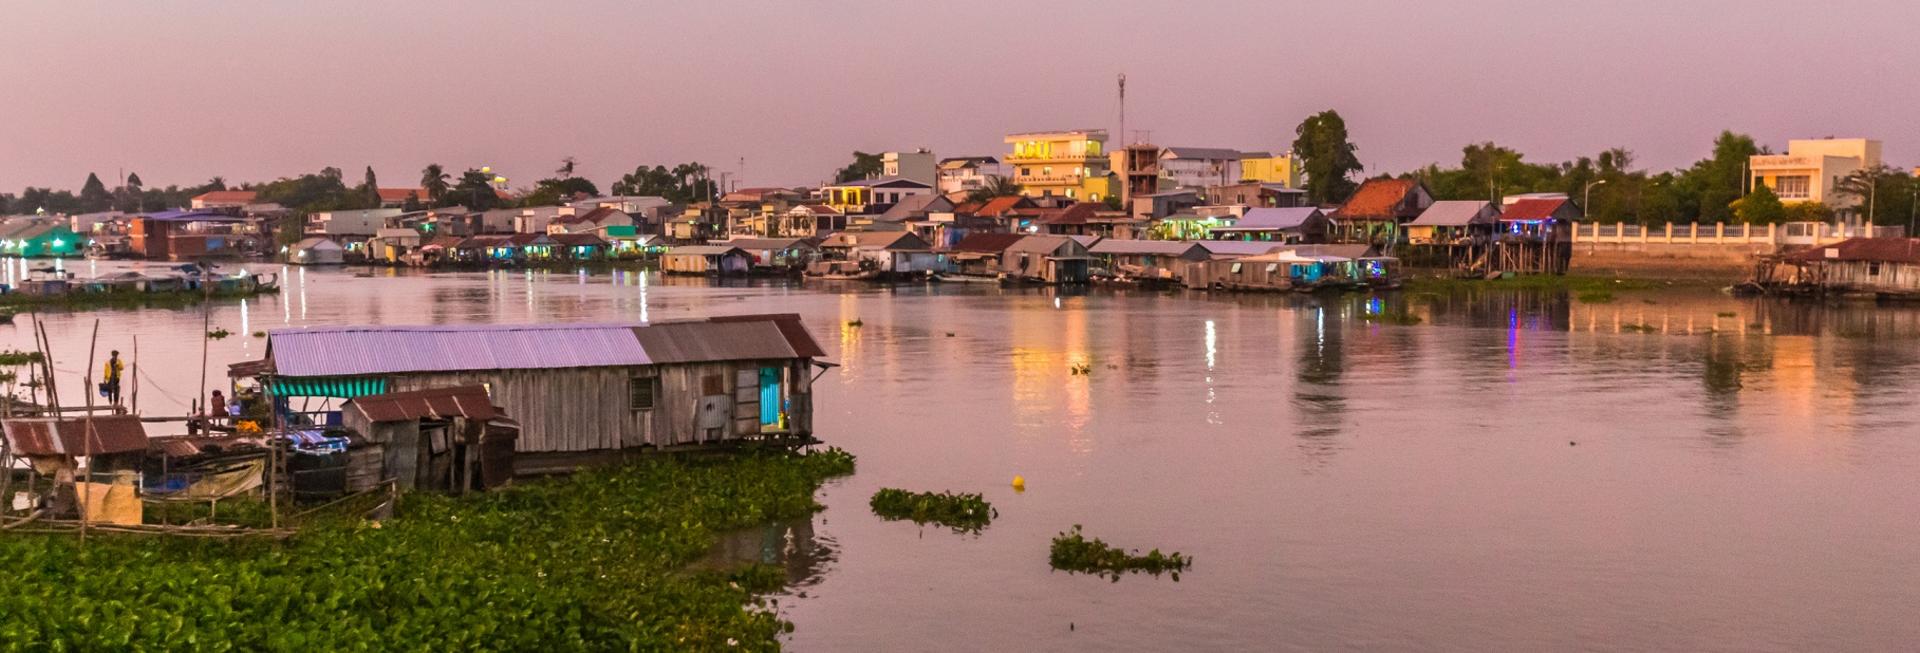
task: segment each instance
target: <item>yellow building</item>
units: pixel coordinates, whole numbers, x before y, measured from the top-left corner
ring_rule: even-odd
[[[1004,159],[1012,169],[1013,180],[1021,185],[1024,194],[1030,197],[1045,197],[1058,196],[1077,200],[1095,202],[1103,201],[1113,193],[1109,159],[1105,151],[1106,132],[1102,130],[1075,130],[1067,131],[1014,134],[1006,137],[1005,142],[1011,146],[1012,153]]]
[[[1275,155],[1253,156],[1241,159],[1241,181],[1255,181],[1274,184],[1282,184],[1289,188],[1301,188],[1301,162],[1289,152]]]
[[[1757,155],[1750,158],[1751,180],[1753,187],[1764,185],[1773,191],[1784,203],[1821,202],[1837,210],[1853,208],[1861,203],[1861,198],[1835,192],[1834,188],[1854,171],[1881,165],[1881,141],[1867,139],[1829,139],[1789,140],[1787,154],[1771,155]]]

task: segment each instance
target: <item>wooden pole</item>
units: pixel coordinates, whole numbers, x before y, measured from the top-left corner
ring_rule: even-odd
[[[92,481],[91,472],[93,464],[93,443],[97,435],[92,414],[94,393],[93,376],[93,368],[97,351],[97,339],[100,319],[96,318],[91,335],[87,367],[85,375],[86,403],[88,410],[83,419],[83,451],[86,461],[81,504],[80,540],[84,543],[92,515],[88,514]]]
[[[138,406],[139,388],[139,352],[137,335],[134,334],[132,347],[133,357],[131,384],[131,412],[136,415],[139,414]]]

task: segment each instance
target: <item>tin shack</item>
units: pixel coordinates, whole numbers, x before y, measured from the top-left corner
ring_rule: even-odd
[[[817,361],[824,353],[795,314],[719,316],[690,321],[603,325],[560,324],[316,327],[270,331],[265,359],[234,365],[232,376],[258,380],[291,424],[341,425],[344,402],[372,395],[479,386],[496,408],[519,426],[513,449],[518,472],[566,469],[627,450],[687,448],[760,437],[803,443],[811,440],[811,381],[829,365]]]

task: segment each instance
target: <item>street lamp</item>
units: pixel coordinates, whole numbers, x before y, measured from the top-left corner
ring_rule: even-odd
[[[1583,201],[1581,207],[1583,214],[1590,212],[1590,201],[1591,189],[1595,186],[1607,183],[1607,179],[1599,179],[1586,184],[1583,190]]]

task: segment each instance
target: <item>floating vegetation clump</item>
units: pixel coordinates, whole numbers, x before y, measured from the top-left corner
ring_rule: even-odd
[[[957,532],[978,532],[997,516],[997,511],[980,494],[915,492],[892,488],[883,488],[875,493],[869,503],[875,515],[892,520],[910,520],[920,524],[932,523],[948,527]]]
[[[1105,576],[1116,582],[1123,574],[1141,572],[1157,576],[1166,572],[1177,583],[1180,572],[1191,567],[1192,557],[1175,552],[1164,553],[1157,549],[1141,554],[1109,545],[1098,539],[1088,539],[1082,534],[1080,525],[1075,524],[1070,531],[1061,533],[1052,540],[1050,562],[1054,569]]]
[[[1583,303],[1610,303],[1614,301],[1615,297],[1612,292],[1601,290],[1590,290],[1581,292],[1576,295],[1577,300]]]
[[[226,338],[232,335],[231,332],[223,327],[217,327],[209,331],[208,331],[206,335],[209,339],[218,340]]]
[[[811,454],[745,454],[721,459],[660,457],[462,496],[407,494],[394,518],[377,522],[342,517],[306,524],[288,541],[98,534],[82,542],[70,535],[8,532],[0,541],[0,613],[0,649],[51,642],[70,650],[730,650],[775,650],[790,627],[761,593],[779,585],[779,570],[760,567],[690,574],[687,566],[707,554],[720,533],[819,511],[814,492],[825,479],[853,471],[853,456],[833,450]],[[218,506],[221,521],[260,519],[260,502],[235,501]],[[148,518],[197,519],[205,507],[184,504]]]
[[[1619,326],[1620,333],[1655,333],[1659,332],[1659,328],[1649,324],[1639,324],[1627,323]]]
[[[1405,311],[1386,311],[1378,313],[1369,313],[1363,312],[1359,315],[1361,320],[1367,322],[1408,326],[1417,325],[1423,322],[1423,318]]]
[[[1717,312],[1716,315],[1717,317],[1726,318],[1732,318],[1737,317],[1737,313],[1729,311]]]
[[[854,318],[856,319],[849,320],[845,323],[847,327],[862,327],[864,323],[860,318]]]
[[[264,338],[268,335],[266,331],[256,331],[252,333],[252,337],[257,338]]]

